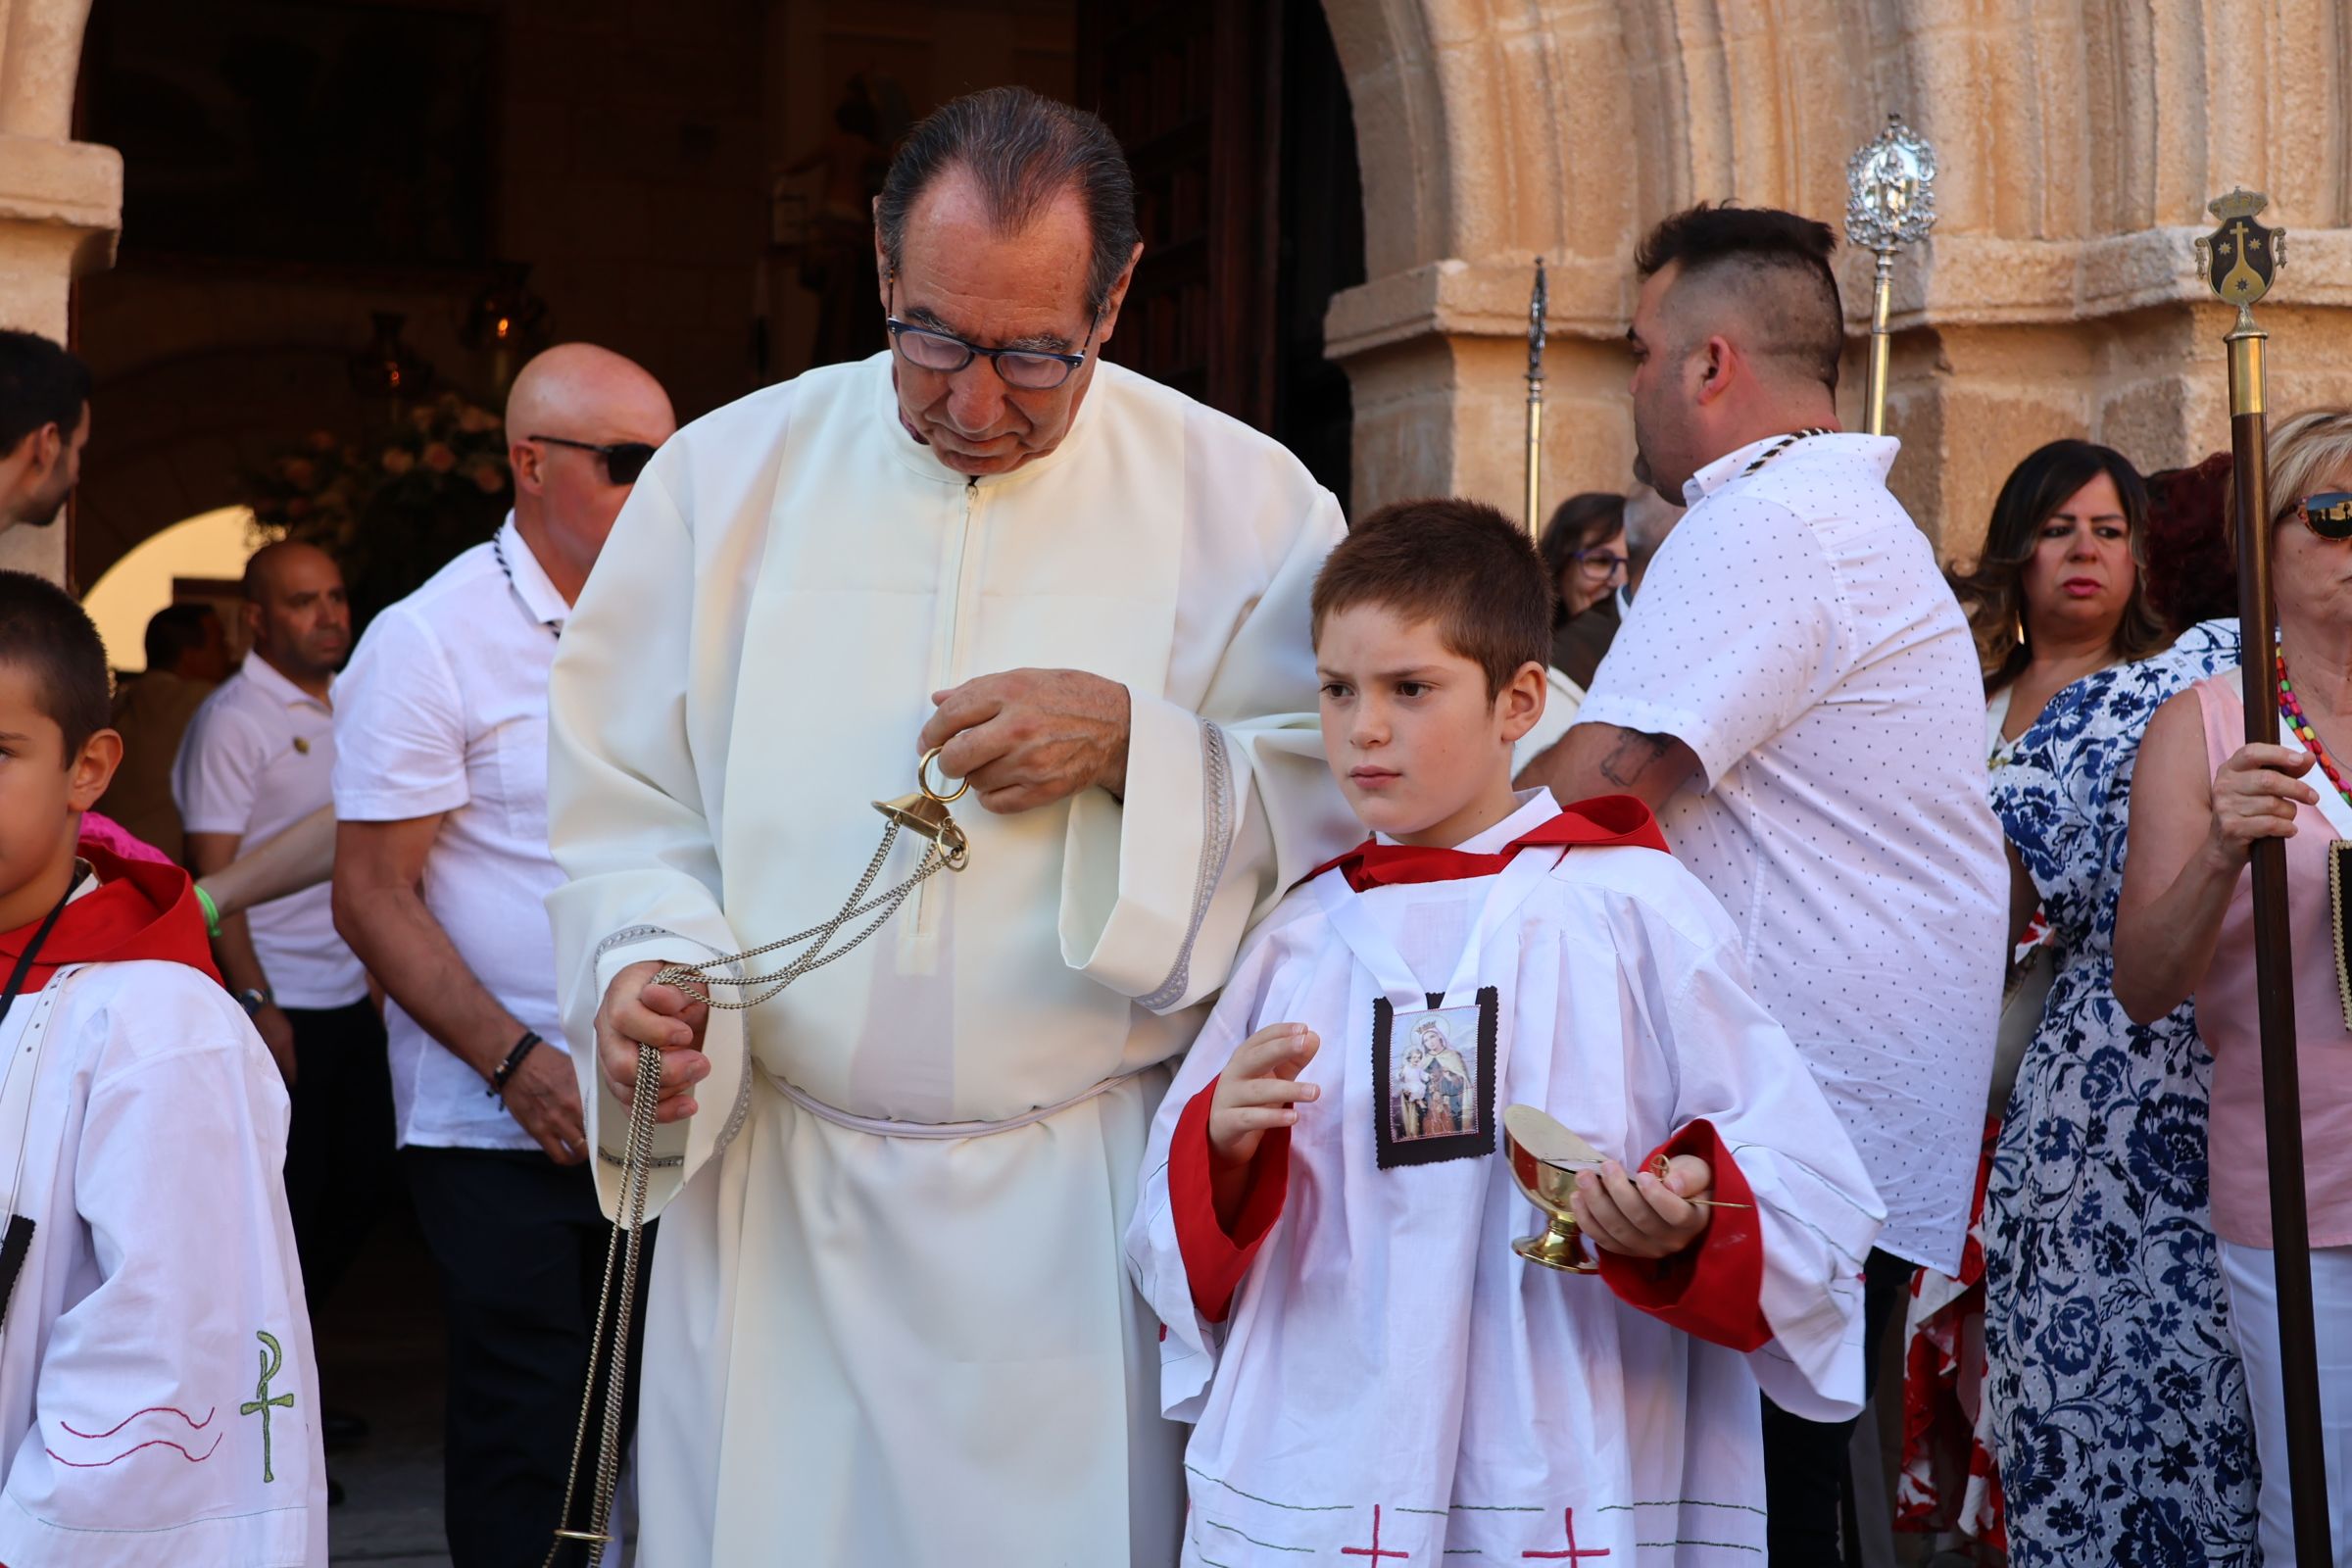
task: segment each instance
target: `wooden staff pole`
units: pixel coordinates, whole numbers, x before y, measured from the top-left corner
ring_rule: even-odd
[[[2275,1274],[2296,1560],[2317,1565],[2332,1564],[2311,1272],[2284,840],[2265,837],[2251,851],[2251,892]],[[2267,201],[2240,189],[2209,205],[2223,227],[2198,242],[2208,280],[2222,300],[2238,305],[2237,322],[2227,337],[2237,547],[2246,743],[2278,745],[2275,599],[2271,571],[2265,351],[2268,334],[2255,323],[2249,307],[2266,292],[2281,256],[2283,234],[2253,221]]]

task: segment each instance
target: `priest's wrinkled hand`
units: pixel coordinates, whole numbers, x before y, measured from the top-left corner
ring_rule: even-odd
[[[976,678],[932,696],[937,709],[918,736],[918,754],[945,747],[937,764],[943,775],[967,780],[985,809],[1004,815],[1050,805],[1097,784],[1123,799],[1131,716],[1129,693],[1123,685],[1081,670],[1019,669]]]
[[[1580,1172],[1570,1203],[1578,1225],[1602,1249],[1627,1256],[1655,1259],[1673,1255],[1694,1243],[1708,1227],[1709,1210],[1691,1200],[1705,1200],[1711,1190],[1712,1172],[1707,1161],[1691,1155],[1675,1155],[1662,1176],[1649,1170],[1630,1172],[1616,1160],[1605,1160],[1599,1171]]]
[[[690,1090],[710,1075],[710,1061],[700,1051],[709,1008],[672,986],[651,984],[662,965],[658,959],[627,965],[612,981],[595,1021],[600,1070],[614,1093],[626,1102],[634,1091],[640,1043],[656,1043],[663,1052],[657,1123],[672,1123],[694,1114],[699,1107]]]

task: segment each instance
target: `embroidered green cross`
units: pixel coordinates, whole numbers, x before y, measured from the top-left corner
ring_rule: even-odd
[[[272,1406],[295,1407],[295,1396],[291,1392],[271,1396],[270,1390],[270,1381],[283,1369],[283,1353],[279,1341],[266,1331],[256,1331],[263,1348],[259,1354],[260,1371],[255,1399],[239,1405],[239,1414],[248,1416],[258,1414],[262,1417],[264,1444],[265,1483],[274,1482],[271,1456],[270,1410]]]

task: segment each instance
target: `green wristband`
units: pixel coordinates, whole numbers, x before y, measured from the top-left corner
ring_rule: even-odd
[[[209,936],[218,939],[220,935],[220,916],[218,906],[213,896],[198,883],[192,887],[203,913]]]

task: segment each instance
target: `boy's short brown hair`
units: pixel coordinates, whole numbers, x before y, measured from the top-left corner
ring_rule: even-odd
[[[1327,616],[1365,604],[1385,606],[1410,620],[1433,622],[1447,650],[1482,666],[1491,702],[1526,663],[1547,663],[1550,647],[1553,589],[1533,539],[1491,505],[1460,498],[1432,498],[1394,503],[1358,522],[1321,566],[1311,594],[1312,634],[1317,644]]]
[[[58,724],[64,736],[64,762],[70,767],[91,735],[111,724],[110,679],[104,645],[85,612],[72,597],[45,579],[21,571],[0,569],[0,662],[17,666],[32,677],[41,710]]]

